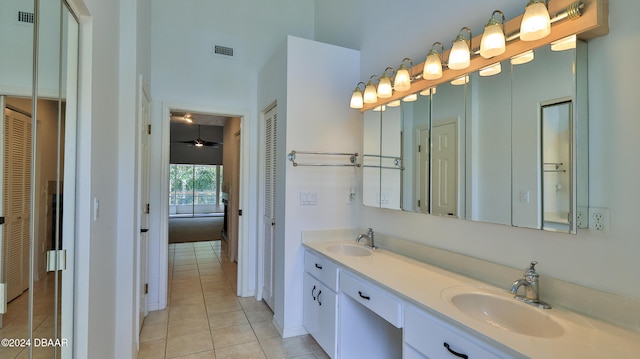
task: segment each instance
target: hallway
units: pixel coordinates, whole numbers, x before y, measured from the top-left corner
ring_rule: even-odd
[[[221,253],[221,241],[169,244],[169,304],[167,309],[150,313],[144,322],[141,333],[139,359],[200,358],[236,358],[240,359],[257,358],[297,358],[304,359],[329,358],[310,335],[282,339],[271,322],[273,314],[264,302],[258,302],[253,298],[241,298],[236,296],[236,288],[237,265],[228,261]]]

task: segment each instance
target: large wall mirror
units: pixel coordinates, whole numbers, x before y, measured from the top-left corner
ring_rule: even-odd
[[[586,43],[578,42],[577,48],[553,52],[548,45],[534,50],[532,62],[513,64],[508,60],[500,64],[501,72],[490,76],[475,72],[459,79],[455,84],[447,83],[420,93],[415,101],[403,102],[399,108],[384,106],[365,112],[364,136],[363,205],[393,208],[442,216],[568,233],[576,233],[577,229],[587,226],[585,214],[588,206],[588,139]]]
[[[6,306],[0,314],[0,337],[9,338],[65,340],[72,337],[73,309],[73,255],[65,256],[60,249],[73,254],[75,223],[75,205],[77,97],[79,38],[79,22],[65,1],[3,0],[0,4],[0,45],[4,51],[0,58],[0,106],[3,112],[3,119],[0,123],[0,216],[3,220],[0,226],[0,282],[4,285]],[[73,347],[35,346],[0,348],[0,357],[36,357],[59,358],[64,351],[68,356]],[[61,267],[64,257],[69,270],[61,271],[52,270]]]

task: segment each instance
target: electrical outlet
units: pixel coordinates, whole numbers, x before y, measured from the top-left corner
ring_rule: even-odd
[[[589,210],[589,227],[593,231],[603,234],[608,237],[609,236],[610,222],[610,217],[609,208],[590,207]]]
[[[588,208],[586,207],[579,206],[577,207],[576,216],[577,228],[582,229],[588,228],[589,226],[588,213]]]

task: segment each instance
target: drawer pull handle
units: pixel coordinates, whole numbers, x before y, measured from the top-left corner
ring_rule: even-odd
[[[321,307],[322,303],[320,299],[320,296],[322,291],[320,289],[319,292],[317,296],[317,300],[319,305],[320,305]]]
[[[452,354],[456,356],[464,359],[468,359],[468,355],[459,353],[451,349],[449,344],[445,342],[444,343],[444,347]]]
[[[366,300],[370,300],[370,296],[367,296],[363,295],[363,294],[360,290],[358,293],[361,298]]]
[[[315,265],[316,268],[321,270],[324,268],[322,266],[317,263]]]
[[[312,289],[312,293],[311,293],[314,300],[316,300],[316,297],[314,293],[316,288],[315,284]]]

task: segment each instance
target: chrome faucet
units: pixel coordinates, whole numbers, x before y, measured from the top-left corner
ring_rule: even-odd
[[[539,284],[538,280],[539,276],[535,270],[535,266],[539,262],[532,261],[529,268],[523,273],[524,279],[515,280],[511,288],[511,292],[515,294],[514,298],[528,304],[544,309],[551,309],[550,305],[539,300]],[[519,289],[521,286],[525,286],[525,295],[523,296],[517,294]]]
[[[355,241],[359,243],[361,239],[366,238],[368,242],[367,246],[372,249],[374,249],[376,248],[374,244],[374,233],[372,229],[373,228],[368,228],[368,232],[365,234],[359,234]]]

